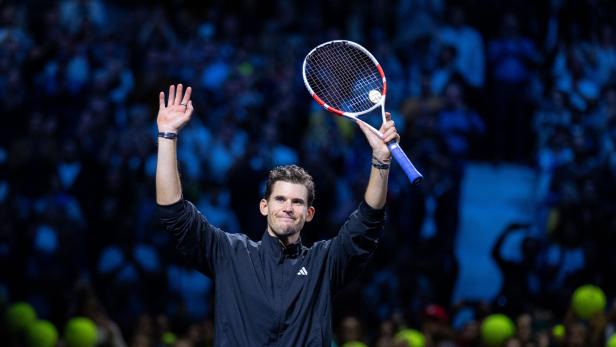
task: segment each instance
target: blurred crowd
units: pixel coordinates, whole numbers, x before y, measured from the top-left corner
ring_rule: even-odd
[[[614,330],[615,314],[609,308],[616,292],[616,257],[611,248],[616,239],[616,5],[600,0],[503,1],[475,0],[371,0],[360,2],[345,0],[291,2],[282,0],[194,1],[34,0],[0,2],[0,109],[3,123],[0,143],[0,308],[17,301],[29,302],[39,316],[62,328],[70,317],[87,316],[103,331],[100,346],[209,346],[212,336],[212,282],[189,268],[158,223],[154,195],[158,93],[174,82],[192,86],[196,114],[179,136],[179,160],[185,198],[192,200],[211,222],[226,231],[259,238],[266,225],[256,208],[270,167],[298,162],[316,178],[316,217],[303,233],[304,244],[333,236],[362,196],[370,165],[369,147],[354,124],[327,115],[307,94],[300,74],[304,54],[318,44],[333,39],[351,39],[369,48],[383,66],[389,83],[387,102],[408,153],[426,178],[420,187],[411,187],[400,170],[392,169],[386,233],[370,267],[336,299],[335,324],[338,346],[353,340],[380,347],[396,345],[392,337],[402,326],[421,330],[428,346],[479,346],[479,323],[491,313],[504,313],[516,322],[517,333],[506,346],[602,346]],[[451,302],[459,268],[455,252],[461,188],[468,160],[483,160],[498,166],[505,162],[531,166],[537,173],[536,208],[530,224],[514,223],[501,233],[492,255],[503,274],[503,288],[492,302]],[[567,308],[574,289],[587,282],[600,286],[608,297],[608,310],[592,319],[576,319]],[[507,259],[501,252],[502,243],[515,232],[523,234],[519,259]],[[566,333],[557,340],[550,329],[564,323]],[[162,340],[164,332],[173,332],[175,338]]]

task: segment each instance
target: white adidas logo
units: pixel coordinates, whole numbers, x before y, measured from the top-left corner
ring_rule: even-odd
[[[297,275],[303,276],[307,276],[308,274],[307,269],[306,271],[305,267],[303,267],[298,271]]]

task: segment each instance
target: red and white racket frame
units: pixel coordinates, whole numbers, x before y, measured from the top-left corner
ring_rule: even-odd
[[[383,69],[374,56],[366,49],[362,46],[354,42],[346,40],[332,40],[319,45],[310,51],[304,60],[302,67],[302,74],[305,85],[314,100],[326,110],[340,116],[348,118],[355,121],[359,121],[367,125],[372,132],[383,138],[383,134],[377,129],[372,126],[368,123],[359,118],[359,116],[370,112],[380,106],[383,123],[386,122],[385,109],[385,101],[387,89],[387,81]],[[365,53],[372,61],[375,65],[383,81],[383,90],[379,91],[381,96],[378,102],[368,109],[361,112],[344,112],[327,104],[321,99],[315,93],[309,84],[306,75],[306,66],[307,58],[311,56],[315,51],[324,46],[335,43],[343,43],[351,45]],[[418,184],[424,178],[416,169],[396,141],[390,141],[387,145],[391,153],[407,175],[413,184]]]

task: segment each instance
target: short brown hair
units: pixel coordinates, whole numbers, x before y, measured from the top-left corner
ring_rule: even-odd
[[[314,182],[312,176],[304,169],[296,165],[288,165],[284,166],[278,166],[272,169],[269,173],[264,196],[267,201],[271,194],[273,185],[278,181],[282,181],[297,184],[301,184],[306,187],[308,194],[308,206],[312,206],[315,196]]]

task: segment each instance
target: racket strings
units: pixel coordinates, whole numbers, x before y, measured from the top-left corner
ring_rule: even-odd
[[[362,52],[352,46],[345,44],[330,44],[315,57],[322,58],[315,61],[318,68],[328,70],[317,89],[324,98],[333,101],[328,103],[337,108],[342,109],[350,108],[351,110],[358,111],[362,109],[371,107],[372,104],[366,102],[366,95],[373,89],[379,89],[375,86],[381,81],[379,73],[370,70],[376,70],[373,62]]]
[[[306,79],[311,88],[318,97],[330,106],[344,112],[362,112],[371,108],[375,104],[368,98],[371,90],[383,91],[383,80],[373,60],[361,50],[351,45],[341,42],[334,42],[316,49],[306,60]]]

